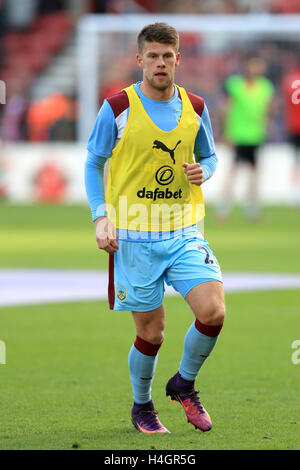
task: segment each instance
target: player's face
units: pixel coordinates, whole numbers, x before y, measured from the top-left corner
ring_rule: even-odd
[[[249,59],[246,64],[246,74],[251,77],[255,77],[261,75],[263,75],[265,73],[266,69],[264,62],[259,58],[251,58],[253,59]]]
[[[178,65],[180,60],[180,53],[175,51],[173,46],[170,44],[163,44],[155,42],[145,42],[141,55],[137,55],[137,60],[139,65],[143,70],[143,79],[145,80],[154,88],[162,91],[172,86],[174,82],[175,69]]]

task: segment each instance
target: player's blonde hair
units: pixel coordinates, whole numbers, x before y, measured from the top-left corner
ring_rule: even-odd
[[[137,39],[138,49],[139,53],[142,53],[145,42],[156,42],[164,44],[170,44],[173,46],[176,53],[178,52],[179,44],[179,35],[176,29],[167,23],[163,22],[155,22],[157,23],[147,25],[142,29],[138,35]]]

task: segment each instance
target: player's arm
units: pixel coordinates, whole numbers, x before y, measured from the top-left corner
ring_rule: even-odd
[[[236,98],[236,93],[237,83],[240,79],[240,76],[233,75],[226,78],[222,85],[221,89],[220,104],[219,108],[220,116],[220,120],[219,124],[222,131],[222,142],[228,147],[233,150],[234,142],[233,144],[232,138],[229,134],[229,130],[227,124],[231,108]]]
[[[105,205],[104,173],[104,167],[107,159],[104,157],[97,156],[89,152],[85,164],[85,183],[88,200],[91,208],[93,222],[94,220],[96,235],[96,239],[99,249],[103,249],[109,253],[113,253],[118,249],[117,238],[118,238],[116,229],[107,216]]]
[[[103,216],[96,219],[95,224],[96,239],[99,249],[102,249],[108,253],[111,254],[115,253],[119,248],[117,241],[118,239],[118,235],[116,227],[112,223],[107,216]]]
[[[283,104],[280,97],[275,96],[274,89],[274,87],[270,80],[266,79],[268,85],[269,97],[268,95],[269,102],[268,100],[267,117],[266,115],[267,121],[267,128],[269,134],[271,130],[272,123],[279,109],[282,109],[284,105]]]
[[[106,160],[110,157],[117,134],[115,119],[109,104],[105,101],[99,112],[91,135],[87,147],[89,152],[85,164],[85,187],[95,226],[96,235],[96,239],[99,249],[103,249],[109,253],[114,253],[118,248],[117,241],[118,237],[116,228],[108,218],[105,207],[104,170]]]
[[[215,152],[214,139],[210,119],[206,106],[205,104],[202,115],[201,124],[196,138],[194,151],[196,163],[190,164],[185,163],[182,165],[185,173],[192,184],[200,185],[211,177],[214,173],[217,167],[218,160]]]

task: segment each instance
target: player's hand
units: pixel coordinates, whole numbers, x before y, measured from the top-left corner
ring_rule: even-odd
[[[118,239],[118,235],[116,227],[112,223],[106,216],[102,216],[94,221],[96,234],[96,238],[97,244],[99,249],[102,249],[108,253],[112,254],[116,252],[119,248],[117,241]]]
[[[204,182],[204,176],[203,171],[200,165],[200,163],[192,163],[194,164],[183,163],[182,166],[184,169],[184,171],[188,178],[189,182],[193,184],[200,185]]]

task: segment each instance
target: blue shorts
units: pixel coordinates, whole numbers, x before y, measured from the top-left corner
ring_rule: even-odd
[[[219,265],[206,240],[198,233],[183,235],[179,237],[160,241],[135,242],[127,240],[118,240],[119,249],[114,255],[110,255],[109,280],[109,298],[110,308],[115,310],[141,312],[152,310],[162,305],[164,293],[164,282],[173,286],[183,297],[197,284],[208,281],[223,281]]]

